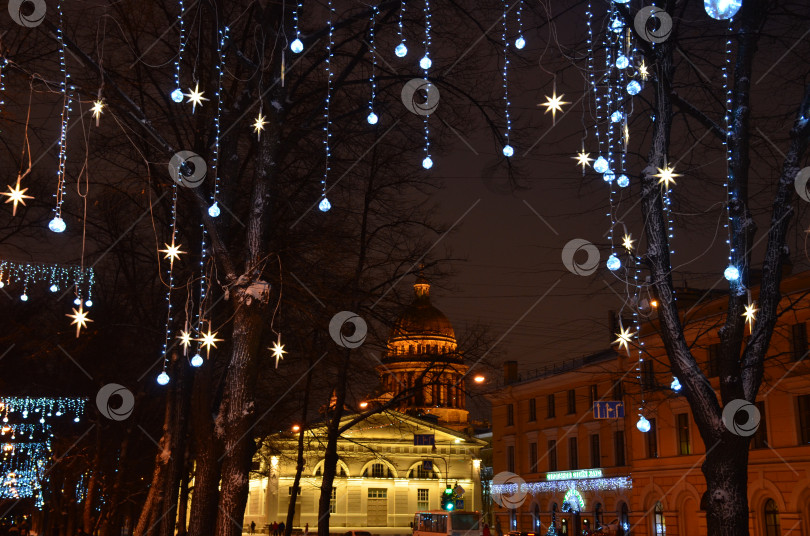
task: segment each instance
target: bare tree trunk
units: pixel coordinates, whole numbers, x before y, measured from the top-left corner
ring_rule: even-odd
[[[91,534],[93,529],[94,523],[93,519],[94,505],[96,494],[96,490],[99,484],[99,477],[98,475],[101,464],[100,429],[97,425],[96,430],[96,452],[94,456],[93,466],[91,468],[91,475],[87,487],[83,508],[82,523],[84,532]]]
[[[166,478],[164,482],[163,509],[165,513],[160,521],[160,536],[173,536],[175,532],[178,494],[182,472],[185,466],[186,422],[184,417],[188,414],[189,402],[189,368],[188,361],[184,358],[175,357],[173,369],[175,378],[172,394],[173,399],[172,426],[174,432],[171,436],[170,451],[172,455],[167,465]]]
[[[115,474],[109,501],[110,503],[100,529],[100,536],[112,536],[113,527],[117,525],[116,521],[120,518],[120,499],[122,478],[125,472],[122,466],[127,457],[131,427],[128,427],[127,432],[122,441],[118,460],[119,462],[119,469]]]
[[[188,453],[186,452],[184,467],[182,472],[180,486],[177,521],[176,526],[176,534],[179,536],[187,536],[187,529],[186,525],[188,513],[189,491],[189,481],[191,470],[191,464]]]
[[[304,467],[304,440],[306,432],[306,426],[310,393],[311,385],[313,362],[313,354],[310,353],[310,357],[302,405],[301,426],[298,440],[297,461],[296,472],[290,495],[290,500],[285,527],[285,536],[290,536],[294,519],[295,508],[300,489],[300,480]]]

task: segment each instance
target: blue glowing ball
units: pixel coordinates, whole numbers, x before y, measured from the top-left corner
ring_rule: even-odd
[[[612,271],[618,270],[621,266],[621,262],[615,254],[611,254],[606,263],[607,268]]]
[[[320,202],[318,206],[319,210],[323,212],[328,212],[331,208],[331,204],[325,196]]]
[[[208,209],[208,213],[210,217],[214,218],[218,217],[221,213],[221,209],[218,206],[217,202],[214,202]]]
[[[635,95],[639,93],[640,92],[642,88],[641,84],[637,81],[633,80],[628,83],[626,87],[627,93],[631,95]]]
[[[704,0],[704,8],[709,16],[717,20],[726,20],[730,19],[738,12],[741,7],[742,0]]]
[[[593,165],[594,170],[599,173],[603,173],[608,170],[608,164],[607,160],[603,157],[599,156],[596,160]]]
[[[190,362],[192,366],[196,368],[200,367],[203,363],[203,359],[201,355],[200,354],[196,354],[192,357],[191,362]]]
[[[739,269],[734,266],[728,266],[724,272],[724,278],[731,282],[737,281],[740,277]]]
[[[622,188],[627,187],[629,184],[629,179],[626,175],[622,174],[618,177],[617,181],[617,185]]]
[[[171,94],[170,95],[172,100],[176,103],[180,103],[183,101],[184,95],[181,89],[177,88],[178,89],[173,90]]]
[[[419,64],[421,68],[425,70],[429,69],[432,65],[432,62],[428,56],[426,55],[420,60]]]
[[[49,290],[53,293],[58,292],[59,289],[57,285],[56,284],[52,284]]]
[[[515,43],[515,47],[518,49],[522,49],[524,48],[526,43],[524,37],[520,36],[516,39]]]
[[[65,231],[66,225],[63,219],[58,216],[56,216],[49,222],[48,226],[51,231],[57,233],[61,233]]]
[[[514,152],[514,150],[512,146],[507,144],[503,148],[502,153],[503,151],[504,156],[509,157],[513,156]]]
[[[607,170],[603,175],[603,180],[608,183],[612,183],[612,182],[615,178],[615,174],[612,170]]]
[[[644,433],[649,432],[651,428],[650,422],[643,416],[640,416],[636,426],[637,426],[638,430]]]
[[[611,122],[616,123],[620,122],[624,119],[624,114],[621,112],[617,110],[612,113],[610,117]]]
[[[629,66],[629,59],[624,55],[620,55],[617,59],[615,63],[616,67],[620,69],[623,69]]]
[[[297,54],[298,53],[302,52],[304,47],[302,42],[300,39],[296,38],[290,45],[290,47],[291,51]]]
[[[157,379],[157,383],[161,385],[166,385],[168,384],[170,379],[168,374],[164,371],[163,371],[158,375]]]
[[[433,160],[429,157],[427,157],[422,161],[422,165],[424,169],[428,169],[432,168],[433,164]]]
[[[404,58],[407,54],[408,50],[404,43],[400,43],[395,49],[395,53],[397,57]]]
[[[378,117],[374,112],[370,112],[367,117],[367,122],[372,125],[376,125],[378,121]]]

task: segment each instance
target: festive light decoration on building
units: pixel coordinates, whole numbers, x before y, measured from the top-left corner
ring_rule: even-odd
[[[76,325],[76,338],[78,338],[80,334],[80,330],[83,328],[87,328],[87,323],[94,321],[88,318],[88,313],[83,310],[83,305],[79,305],[79,310],[73,309],[73,314],[65,315],[72,319],[71,325]]]
[[[193,107],[192,113],[195,113],[197,105],[203,106],[202,101],[208,101],[208,98],[203,97],[204,92],[199,92],[199,82],[196,82],[193,90],[189,87],[189,93],[186,93],[183,95],[189,99],[186,103],[192,103]]]
[[[502,0],[502,30],[503,56],[503,62],[502,79],[506,129],[504,137],[505,143],[502,151],[505,157],[509,157],[513,156],[514,150],[510,143],[511,125],[510,110],[509,112],[510,105],[508,89],[508,70],[509,62],[507,37],[508,27],[508,0]]]
[[[330,128],[331,124],[330,115],[330,106],[332,87],[333,70],[331,66],[331,62],[333,55],[333,34],[334,30],[333,25],[333,18],[335,15],[335,11],[332,0],[328,0],[328,39],[326,47],[326,51],[325,66],[327,78],[327,87],[324,108],[324,135],[325,157],[325,166],[323,178],[321,182],[321,200],[318,207],[322,212],[326,212],[331,209],[331,205],[326,197],[326,186],[330,169],[330,139],[331,135]]]
[[[426,81],[428,78],[428,71],[433,63],[429,57],[431,42],[431,13],[429,0],[425,0],[424,14],[425,20],[425,36],[423,41],[425,53],[419,63],[424,72],[423,76]],[[433,161],[431,157],[430,150],[429,112],[423,116],[425,148],[425,156],[422,161],[422,165],[424,169],[431,169],[433,166]]]
[[[491,494],[512,495],[519,492],[535,495],[552,492],[567,492],[571,490],[587,491],[632,489],[632,479],[628,476],[609,477],[569,480],[538,481],[534,482],[499,484],[490,484]]]
[[[302,8],[302,1],[299,0],[293,13],[294,27],[295,34],[295,38],[290,45],[290,48],[292,52],[297,54],[303,51],[303,43],[300,39],[299,20],[299,15]]]
[[[378,124],[378,117],[374,110],[374,105],[376,90],[376,74],[377,58],[375,44],[375,30],[376,18],[378,10],[378,6],[376,4],[372,7],[372,11],[370,16],[369,37],[370,50],[372,58],[372,65],[370,81],[371,87],[371,91],[369,101],[369,112],[367,116],[367,122],[372,125]]]
[[[636,425],[638,430],[642,432],[642,433],[646,433],[650,431],[651,427],[650,423],[643,415],[639,415],[639,419]]]
[[[578,490],[574,489],[569,489],[565,494],[561,510],[564,512],[578,513],[585,509],[584,499]]]

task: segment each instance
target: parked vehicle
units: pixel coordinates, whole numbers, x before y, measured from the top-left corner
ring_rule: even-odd
[[[413,536],[483,536],[483,525],[480,512],[474,511],[454,511],[436,510],[415,513],[413,524]]]

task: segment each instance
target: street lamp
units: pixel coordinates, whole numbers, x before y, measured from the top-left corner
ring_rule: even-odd
[[[486,379],[486,377],[480,374],[474,377],[474,382],[479,383],[479,384],[484,382]]]

